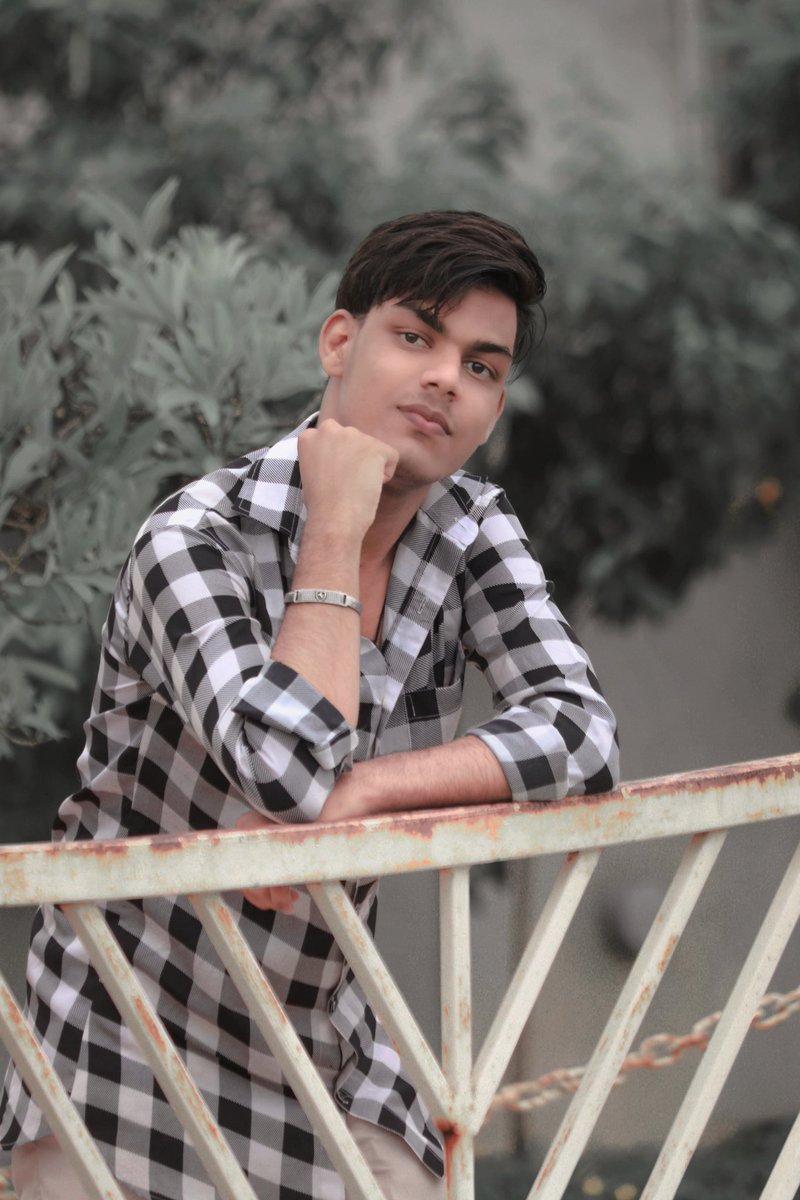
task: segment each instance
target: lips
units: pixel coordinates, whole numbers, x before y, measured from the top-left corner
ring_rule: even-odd
[[[446,419],[442,413],[425,405],[414,404],[399,406],[399,410],[409,417],[412,422],[423,431],[439,435],[450,433],[450,428]]]

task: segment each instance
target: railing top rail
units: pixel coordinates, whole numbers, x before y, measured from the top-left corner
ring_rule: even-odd
[[[567,852],[705,831],[800,814],[800,754],[625,783],[615,792],[548,803],[498,804],[410,813],[329,824],[278,826],[260,831],[215,831],[63,844],[39,843],[0,846],[0,906],[99,900],[216,891],[268,883],[275,884],[355,878]]]

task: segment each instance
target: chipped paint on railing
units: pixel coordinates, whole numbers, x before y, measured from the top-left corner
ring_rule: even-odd
[[[224,891],[233,877],[244,887],[366,877],[505,860],[608,846],[758,822],[775,817],[800,814],[800,787],[791,785],[800,775],[800,754],[707,771],[625,784],[616,792],[549,803],[485,805],[346,821],[248,831],[211,831],[59,845],[0,846],[0,905],[70,902],[207,891]],[[420,854],[419,840],[426,842],[426,854]],[[269,878],[264,877],[264,863],[269,860]]]
[[[399,1048],[444,1137],[448,1200],[474,1200],[474,1139],[604,848],[680,834],[691,840],[530,1193],[529,1200],[557,1200],[562,1196],[730,828],[800,814],[800,755],[628,783],[613,793],[546,804],[501,804],[252,831],[214,831],[112,841],[0,847],[0,905],[61,903],[174,1108],[193,1139],[219,1194],[233,1200],[253,1193],[145,993],[94,903],[128,897],[188,894],[219,955],[355,1200],[379,1200],[380,1191],[296,1033],[218,893],[236,887],[307,883],[355,973]],[[422,870],[440,870],[442,1064],[438,1062],[338,880]],[[561,852],[564,861],[478,1057],[473,1064],[468,866]],[[709,1046],[705,1065],[696,1075],[645,1192],[646,1200],[670,1200],[749,1023],[751,993],[762,988],[794,924],[800,904],[800,850],[772,905]],[[94,1197],[118,1197],[118,1191],[0,976],[0,1032]],[[799,1120],[773,1170],[761,1200],[784,1200],[800,1186]]]
[[[99,1151],[70,1100],[64,1087],[23,1015],[1,972],[0,975],[0,1037],[14,1057],[19,1071],[52,1129],[65,1149],[68,1159],[91,1200],[123,1200],[122,1194]]]

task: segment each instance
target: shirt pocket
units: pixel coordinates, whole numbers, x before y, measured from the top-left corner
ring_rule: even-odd
[[[463,694],[463,678],[459,678],[451,685],[412,690],[402,694],[387,726],[385,739],[381,739],[381,753],[389,752],[386,742],[391,740],[391,751],[403,749],[414,750],[436,746],[449,742],[454,738],[460,722]]]

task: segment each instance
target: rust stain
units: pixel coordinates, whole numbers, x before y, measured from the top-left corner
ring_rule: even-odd
[[[720,767],[707,768],[689,773],[667,775],[624,784],[620,789],[620,795],[644,797],[655,792],[670,793],[700,792],[721,787],[730,787],[754,782],[766,785],[778,781],[790,782],[800,775],[800,755],[796,754],[763,760],[747,761]]]
[[[800,753],[624,783],[616,792],[569,797],[559,801],[491,804],[383,815],[334,823],[312,823],[302,826],[274,826],[249,833],[277,850],[282,843],[334,855],[339,846],[355,840],[361,850],[368,846],[370,833],[429,842],[436,836],[463,833],[466,847],[472,838],[493,839],[499,851],[509,819],[517,815],[565,809],[571,845],[592,843],[598,830],[624,840],[627,823],[641,818],[649,803],[659,801],[661,818],[671,819],[670,803],[675,796],[674,813],[686,807],[677,798],[707,792],[725,808],[739,788],[746,787],[747,803],[743,811],[739,801],[737,823],[758,822],[786,815],[789,806],[780,791],[800,779]],[[77,873],[88,859],[95,859],[106,875],[113,861],[123,867],[133,862],[155,866],[161,857],[230,844],[232,839],[243,845],[242,831],[232,829],[66,843],[46,843],[0,846],[0,906],[15,905],[32,898],[41,899],[44,876],[55,855],[65,855]],[[394,870],[426,870],[434,865],[425,849],[415,854],[413,841],[408,841],[408,859],[395,865]],[[64,889],[70,894],[78,884],[64,874]],[[724,817],[710,824],[728,827]],[[531,858],[538,850],[532,845]]]
[[[445,1160],[445,1179],[449,1184],[453,1174],[453,1160],[455,1151],[463,1134],[463,1130],[457,1125],[444,1119],[438,1118],[435,1124],[442,1135]]]
[[[214,905],[214,911],[220,923],[229,929],[234,928],[235,924],[232,911],[228,906],[224,905]]]
[[[658,971],[663,974],[668,964],[675,946],[679,939],[678,934],[674,933],[668,939],[666,945],[658,963]]]
[[[42,844],[42,854],[47,858],[67,853],[74,855],[91,857],[122,856],[128,853],[132,842],[146,839],[118,838],[120,839],[99,839],[95,841],[61,842]]]
[[[141,1019],[147,1027],[148,1033],[152,1040],[159,1048],[162,1054],[167,1051],[169,1044],[164,1037],[159,1025],[148,1010],[146,1003],[141,996],[134,997],[134,1005]]]
[[[19,863],[23,862],[30,848],[25,848],[21,849],[15,846],[0,847],[0,861],[2,861],[4,868],[15,866]]]
[[[99,840],[93,844],[93,855],[102,858],[127,854],[129,848],[125,841],[117,839],[112,840]],[[63,844],[59,844],[51,847],[50,853],[57,853],[61,851]]]
[[[478,829],[496,841],[502,832],[503,821],[503,817],[493,808],[490,813],[485,815],[476,815],[462,822],[470,827]]]
[[[429,858],[420,858],[412,858],[404,861],[404,868],[409,871],[422,870],[432,867],[432,860]]]
[[[541,1181],[543,1183],[551,1174],[557,1164],[561,1151],[566,1144],[572,1131],[572,1125],[569,1125],[552,1144],[542,1167],[537,1178],[537,1182]]]
[[[195,1113],[203,1122],[205,1132],[221,1144],[225,1146],[218,1125],[206,1111],[202,1098],[193,1085],[188,1093],[182,1088],[184,1099],[190,1103]],[[140,1016],[147,1027],[149,1035],[163,1057],[167,1054],[170,1049],[177,1053],[172,1042],[164,1038],[156,1022],[147,1010],[141,997],[136,997],[133,1002]]]
[[[17,1027],[29,1030],[27,1023],[24,1019],[20,1010],[10,991],[4,987],[0,993],[2,997],[6,1011],[6,1015]]]
[[[181,850],[188,844],[192,844],[196,837],[196,834],[190,832],[185,834],[165,835],[159,835],[152,840],[151,847],[154,854],[166,854]]]
[[[434,830],[435,818],[429,818],[412,817],[411,820],[402,820],[402,822],[398,822],[399,830],[406,836],[418,838],[431,841]]]

